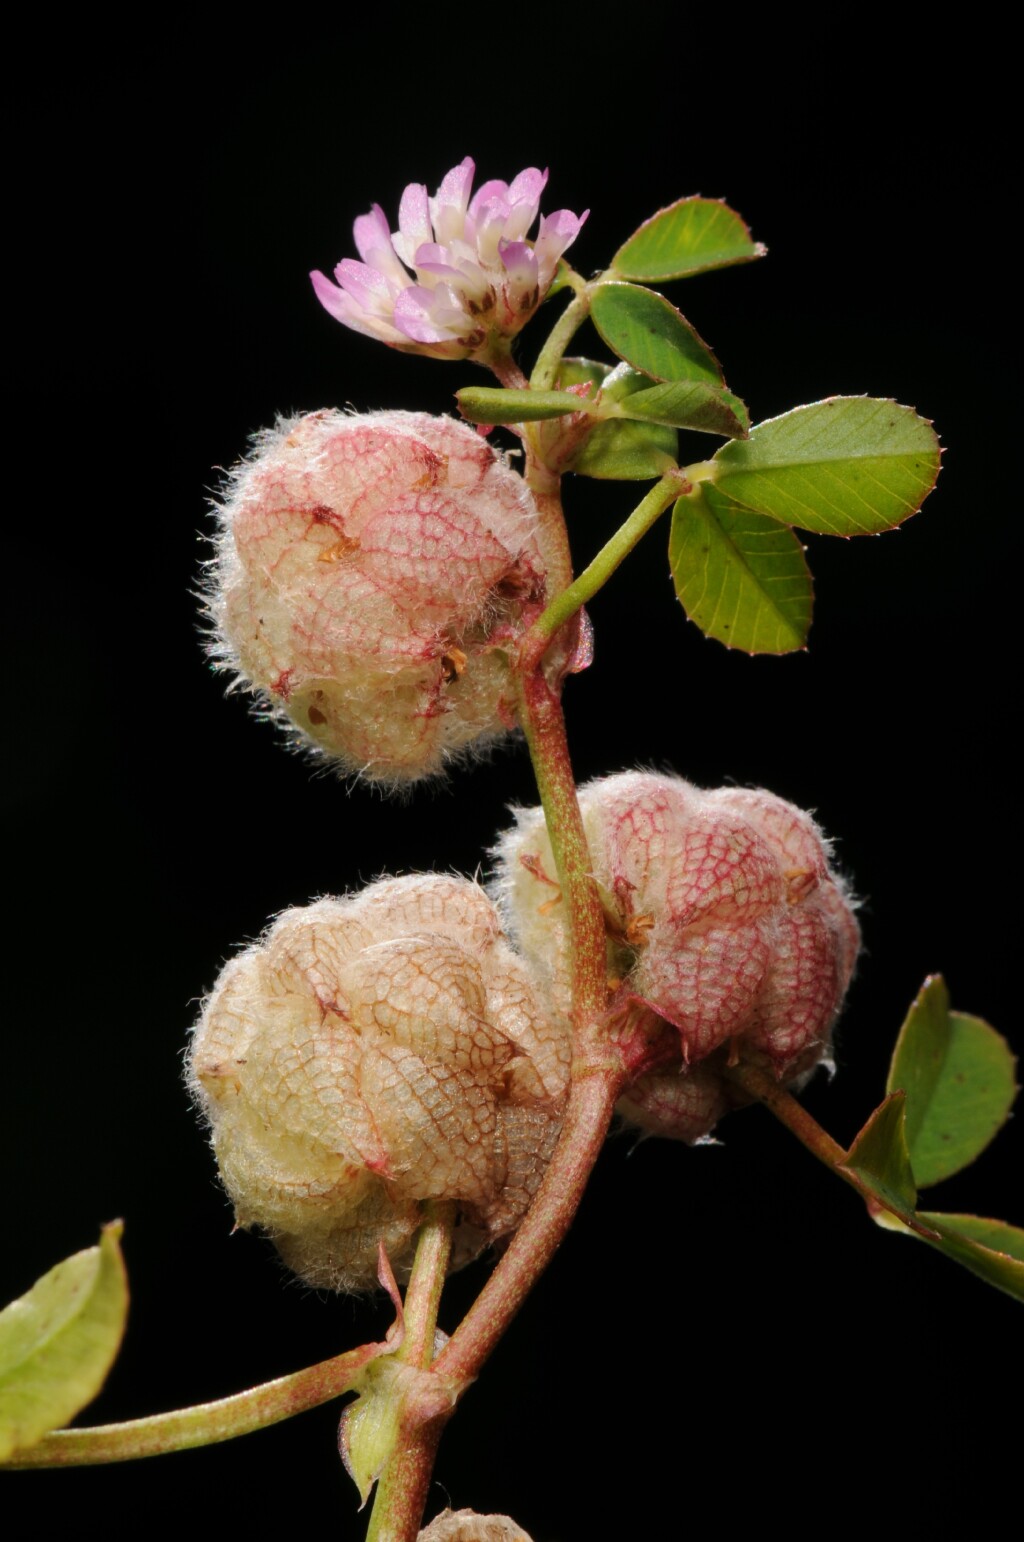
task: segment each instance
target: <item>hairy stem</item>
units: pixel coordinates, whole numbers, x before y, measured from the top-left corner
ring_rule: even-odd
[[[414,1542],[421,1524],[442,1424],[438,1420],[401,1428],[396,1448],[378,1484],[366,1542]],[[438,1311],[450,1254],[456,1206],[450,1202],[433,1202],[426,1205],[427,1218],[419,1234],[413,1267],[404,1302],[405,1336],[396,1358],[420,1370],[429,1370],[433,1358]]]
[[[221,1442],[264,1428],[336,1398],[349,1390],[361,1370],[383,1349],[383,1345],[368,1345],[352,1350],[314,1366],[221,1400],[123,1423],[54,1432],[30,1448],[11,1457],[3,1466],[30,1468],[101,1464],[142,1458]]]
[[[847,1159],[847,1153],[817,1122],[798,1101],[768,1073],[752,1065],[741,1062],[727,1071],[729,1078],[762,1103],[826,1166],[848,1181],[848,1176],[840,1170]]]
[[[538,540],[544,563],[549,589],[558,592],[570,585],[572,578],[572,564],[565,519],[561,499],[561,478],[546,467],[540,456],[532,436],[528,431],[524,436],[525,455],[524,478],[532,493],[539,512]]]
[[[896,1195],[892,1195],[850,1163],[853,1152],[844,1150],[817,1122],[797,1100],[769,1074],[758,1068],[742,1062],[726,1072],[730,1079],[760,1101],[832,1172],[861,1196],[872,1216],[884,1214],[903,1227],[915,1232],[929,1242],[935,1242],[936,1232]]]
[[[590,311],[590,290],[588,286],[577,291],[552,329],[538,357],[529,382],[534,389],[550,389],[556,377],[558,367],[568,345]]]
[[[479,358],[478,362],[491,370],[505,389],[524,389],[530,384],[526,376],[512,357],[510,343],[506,340],[494,343],[489,353]]]
[[[517,675],[520,722],[526,736],[557,869],[562,898],[565,905],[571,955],[573,1020],[578,1042],[587,1037],[590,1026],[603,1012],[607,999],[607,963],[604,914],[598,889],[592,875],[592,864],[576,792],[560,700],[537,667],[529,675]]]
[[[437,1371],[460,1385],[475,1378],[513,1319],[527,1295],[550,1262],[575,1216],[591,1171],[603,1146],[623,1075],[617,1067],[582,1064],[575,1069],[560,1140],[536,1197],[503,1257],[467,1315],[434,1364]]]
[[[530,1289],[543,1272],[569,1228],[606,1135],[623,1077],[622,1065],[603,1050],[594,1032],[607,1004],[607,980],[605,924],[576,793],[560,701],[538,667],[529,676],[519,675],[519,716],[526,735],[557,866],[570,935],[575,1058],[567,1108],[559,1141],[535,1200],[486,1286],[436,1362],[436,1369],[458,1384],[473,1379],[511,1322]]]
[[[551,601],[523,640],[521,654],[524,669],[528,671],[536,665],[554,634],[600,590],[640,540],[674,501],[690,490],[690,484],[683,473],[673,469],[661,478],[580,575]]]
[[[520,720],[525,731],[555,855],[570,935],[575,1056],[567,1106],[559,1141],[533,1204],[477,1300],[431,1367],[443,1386],[459,1390],[475,1378],[567,1233],[606,1135],[624,1075],[620,1061],[602,1048],[594,1031],[605,1009],[607,996],[605,925],[576,794],[560,702],[538,667],[528,676],[517,674]],[[414,1542],[429,1486],[435,1452],[448,1409],[416,1425],[409,1421],[382,1482],[367,1542]]]
[[[398,1445],[380,1480],[365,1542],[416,1542],[421,1527],[442,1428],[441,1420],[436,1420],[400,1434]]]
[[[405,1334],[397,1359],[422,1369],[428,1368],[433,1358],[438,1312],[451,1251],[456,1205],[449,1201],[428,1201],[425,1205],[426,1219],[419,1233],[414,1261],[404,1301]]]

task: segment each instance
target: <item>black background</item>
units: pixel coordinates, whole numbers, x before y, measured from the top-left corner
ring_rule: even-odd
[[[23,210],[9,324],[28,323],[14,366],[19,402],[8,432],[13,636],[7,652],[13,919],[4,1097],[6,1214],[0,1286],[8,1298],[121,1214],[134,1301],[123,1355],[88,1420],[113,1420],[226,1394],[381,1334],[387,1316],[373,1303],[321,1298],[288,1281],[268,1243],[236,1234],[180,1079],[185,1033],[224,958],[280,908],[396,870],[478,867],[510,800],[535,801],[521,745],[398,804],[341,784],[285,751],[206,666],[193,602],[208,490],[274,412],[345,403],[445,411],[473,368],[402,357],[337,326],[315,302],[305,274],[351,252],[351,221],[376,200],[393,216],[405,181],[436,183],[467,152],[485,178],[550,165],[545,207],[593,210],[571,259],[596,270],[643,217],[685,192],[727,197],[771,249],[767,262],[692,280],[669,291],[719,355],[756,421],[833,392],[891,395],[934,419],[949,449],[938,491],[908,527],[877,540],[809,542],[819,608],[806,655],[752,660],[703,640],[673,600],[659,531],[593,606],[597,659],[564,700],[580,780],[643,762],[703,783],[762,784],[817,812],[864,901],[865,954],[842,1025],[837,1079],[812,1086],[807,1104],[845,1142],[880,1098],[894,1032],[926,973],[944,970],[957,1005],[989,1017],[1022,1044],[1012,991],[1019,813],[1008,731],[1016,501],[1006,311],[1014,279],[1003,95],[972,44],[935,48],[877,15],[803,34],[784,21],[754,33],[652,10],[632,22],[462,11],[373,16],[300,15],[276,34],[230,39],[196,24],[65,37],[25,61],[26,93],[12,195]],[[694,1522],[751,1525],[810,1488],[818,1520],[870,1511],[877,1472],[898,1473],[897,1507],[994,1475],[995,1392],[1012,1374],[1019,1309],[925,1248],[875,1229],[857,1202],[760,1110],[730,1117],[715,1148],[611,1142],[568,1241],[444,1438],[433,1500],[511,1512],[539,1542],[676,1535]],[[133,1535],[143,1514],[199,1528],[309,1526],[346,1539],[362,1535],[327,1409],[233,1445],[122,1469],[5,1478],[50,1514],[80,1508]],[[1022,1221],[1020,1121],[932,1203]],[[582,563],[621,520],[639,489],[579,482],[566,495],[574,551]],[[481,1264],[451,1282],[441,1321],[451,1328],[485,1277]]]

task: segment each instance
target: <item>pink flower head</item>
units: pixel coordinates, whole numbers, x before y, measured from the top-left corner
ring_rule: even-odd
[[[392,232],[379,204],[355,221],[354,237],[361,261],[345,258],[335,268],[336,285],[318,270],[310,275],[321,304],[341,323],[401,350],[444,359],[471,357],[486,349],[493,338],[516,334],[541,304],[552,283],[560,257],[576,237],[589,211],[578,217],[566,209],[541,218],[534,241],[525,239],[536,218],[549,172],[527,167],[510,184],[491,179],[470,196],[476,163],[468,157],[446,175],[433,199],[422,184],[408,184],[400,199],[398,232]]]

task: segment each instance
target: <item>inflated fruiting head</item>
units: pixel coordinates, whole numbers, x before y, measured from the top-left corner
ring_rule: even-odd
[[[358,416],[325,410],[280,423],[258,439],[252,456],[233,472],[219,513],[221,527],[208,590],[208,609],[216,632],[211,652],[274,716],[349,770],[383,782],[406,782],[438,771],[449,756],[507,732],[514,722],[504,652],[545,601],[546,573],[535,504],[521,477],[472,429],[449,418],[397,411]]]
[[[668,1071],[649,1072],[631,1088],[622,1110],[646,1128],[692,1140],[706,1134],[729,1105],[731,1093],[719,1070],[729,1056],[767,1061],[786,1082],[799,1078],[828,1056],[832,1027],[851,977],[859,946],[859,930],[847,890],[830,867],[828,843],[810,816],[769,792],[727,788],[704,792],[676,777],[630,772],[594,782],[581,789],[580,802],[594,867],[606,910],[610,981],[620,1000],[669,1024],[678,1037],[678,1062]],[[511,930],[525,955],[543,970],[562,1011],[567,1008],[568,968],[564,914],[541,810],[526,810],[499,846],[499,888]]]
[[[516,1227],[542,1177],[557,1137],[568,1074],[568,1040],[545,1016],[526,970],[504,941],[495,909],[481,889],[467,880],[432,875],[380,881],[353,898],[329,899],[283,913],[262,941],[226,966],[196,1027],[189,1056],[189,1084],[211,1127],[215,1155],[240,1225],[266,1229],[289,1265],[311,1285],[355,1290],[375,1284],[379,1243],[400,1274],[428,1199],[456,1201],[461,1211],[453,1258],[458,1266]]]
[[[417,1542],[531,1542],[529,1536],[510,1517],[502,1515],[483,1515],[470,1510],[453,1511],[447,1509],[434,1519],[430,1525],[420,1532]]]

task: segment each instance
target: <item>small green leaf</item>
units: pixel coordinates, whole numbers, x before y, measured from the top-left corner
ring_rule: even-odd
[[[574,473],[600,479],[645,480],[659,477],[677,464],[677,435],[675,429],[623,419],[613,419],[599,423],[589,434],[569,466]]]
[[[745,222],[722,201],[693,196],[681,199],[645,221],[616,253],[611,266],[620,277],[648,282],[672,279],[752,260],[764,254],[764,246],[753,242]]]
[[[594,290],[591,305],[591,317],[602,338],[619,357],[658,381],[700,380],[715,385],[723,384],[723,376],[718,362],[690,324],[668,300],[648,289],[625,283],[605,282]]]
[[[677,501],[673,511],[668,555],[676,593],[688,616],[708,636],[751,653],[783,654],[804,647],[811,617],[814,590],[801,545],[795,534],[775,521],[733,503],[707,483]]]
[[[950,1010],[948,991],[940,975],[927,979],[900,1030],[887,1081],[887,1091],[903,1088],[907,1098],[906,1132],[912,1166],[918,1187],[929,1187],[972,1163],[992,1140],[1007,1118],[1016,1093],[1014,1057],[1002,1036],[980,1018]]]
[[[953,1232],[990,1250],[1000,1252],[1024,1264],[1024,1230],[1001,1220],[979,1217],[974,1215],[919,1212],[922,1218],[944,1232]]]
[[[754,427],[747,440],[724,445],[714,456],[716,486],[737,502],[792,526],[820,533],[847,536],[880,532],[894,527],[916,512],[934,485],[940,466],[939,442],[930,424],[911,409],[886,400],[858,397],[837,397],[802,407]]]
[[[603,403],[619,404],[646,389],[654,386],[655,382],[651,376],[637,370],[625,362],[621,362],[606,374],[601,387]]]
[[[918,1217],[938,1234],[938,1240],[925,1239],[947,1256],[960,1263],[988,1282],[1019,1300],[1024,1301],[1024,1231],[1005,1222],[966,1215],[920,1212]]]
[[[396,1388],[402,1367],[392,1354],[375,1359],[361,1376],[363,1390],[358,1398],[343,1411],[339,1431],[339,1446],[344,1464],[360,1494],[361,1506],[366,1504],[373,1486],[393,1451],[398,1437],[401,1402]]]
[[[872,1114],[851,1146],[841,1171],[849,1172],[861,1186],[914,1230],[922,1229],[914,1214],[916,1192],[905,1135],[905,1100],[902,1091],[890,1095]]]
[[[545,295],[545,301],[550,300],[568,286],[570,268],[564,259],[560,259],[552,282]]]
[[[666,426],[718,433],[727,436],[744,436],[749,430],[749,416],[743,402],[726,388],[701,381],[688,381],[657,383],[648,375],[636,370],[626,363],[621,363],[604,377],[601,389],[601,408],[604,413],[659,423]]]
[[[395,1393],[395,1373],[399,1369],[392,1360],[376,1360],[375,1364],[385,1372],[343,1412],[338,1432],[338,1443],[345,1469],[358,1489],[362,1507],[370,1496],[370,1492],[384,1469],[398,1439],[399,1400]]]
[[[748,430],[748,423],[736,408],[745,411],[742,403],[728,391],[701,381],[659,383],[634,392],[624,399],[619,409],[620,415],[674,427],[716,434],[725,437],[744,437]]]
[[[562,359],[558,367],[557,386],[562,390],[585,383],[600,387],[612,372],[612,367],[605,363],[591,360],[581,356],[570,356]]]
[[[726,388],[722,388],[721,394],[732,410],[743,429],[743,437],[748,437],[751,429],[751,424],[749,411],[745,403],[734,393]]]
[[[561,390],[542,391],[538,390],[470,387],[455,392],[460,412],[469,422],[484,424],[500,424],[542,420],[553,418],[585,409],[586,401],[574,393]]]
[[[127,1280],[119,1246],[120,1222],[102,1228],[100,1244],[68,1257],[39,1279],[27,1293],[0,1312],[0,1461],[39,1442],[48,1432],[67,1423],[98,1394],[114,1361],[123,1336],[128,1305]]]

